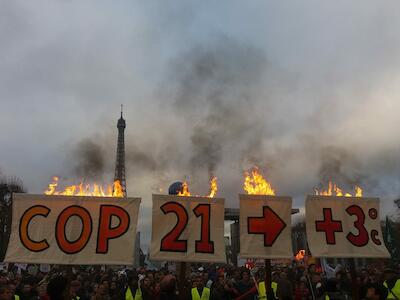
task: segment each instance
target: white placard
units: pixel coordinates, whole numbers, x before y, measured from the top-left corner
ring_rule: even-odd
[[[133,263],[136,231],[140,201],[140,198],[122,198],[67,196],[56,196],[21,194],[13,194],[13,205],[12,232],[6,255],[5,261],[20,263],[73,264],[85,265],[90,264],[128,264]]]
[[[240,201],[240,256],[246,258],[263,258],[267,259],[286,258],[292,258],[293,256],[291,237],[291,215],[292,199],[289,197],[284,197],[260,195],[239,195]]]
[[[318,257],[374,257],[385,258],[390,256],[385,246],[381,230],[379,212],[379,198],[373,198],[345,197],[327,196],[307,196],[306,201],[306,220],[307,236],[309,247],[313,256]]]
[[[226,260],[224,241],[224,199],[219,198],[175,196],[173,195],[153,195],[152,234],[150,253],[151,260],[179,261],[196,262],[225,262]]]

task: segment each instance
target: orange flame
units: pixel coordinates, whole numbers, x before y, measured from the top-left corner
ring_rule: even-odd
[[[48,185],[48,189],[43,194],[50,195],[55,195],[78,196],[89,196],[112,197],[124,197],[122,186],[119,180],[114,181],[113,185],[107,185],[104,189],[100,184],[94,183],[92,188],[89,184],[85,184],[82,182],[78,185],[71,185],[64,188],[64,190],[57,190],[59,179],[57,176],[53,176],[53,181]]]
[[[211,180],[210,181],[210,191],[208,197],[212,198],[215,197],[216,194],[218,190],[217,179],[217,177],[216,176],[212,176]]]
[[[335,184],[330,181],[328,184],[328,189],[326,190],[321,190],[315,189],[315,193],[316,195],[327,196],[339,196],[352,197],[353,195],[349,193],[345,192]],[[355,186],[355,190],[354,193],[355,197],[362,197],[362,191],[361,187],[357,186]]]
[[[182,191],[179,191],[178,196],[191,196],[191,192],[190,194],[188,187],[188,184],[185,180],[182,185]]]
[[[299,250],[297,254],[295,255],[295,259],[298,261],[302,260],[303,259],[304,259],[306,253],[305,250],[301,249],[303,250]]]
[[[265,179],[264,178],[257,167],[254,167],[251,172],[251,174],[247,171],[243,174],[245,175],[243,188],[248,194],[269,195],[275,195],[275,191],[272,187],[270,183]]]

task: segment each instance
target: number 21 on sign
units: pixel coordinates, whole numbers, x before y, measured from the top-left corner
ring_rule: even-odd
[[[186,252],[188,245],[187,246],[188,241],[180,238],[183,232],[187,227],[189,219],[188,213],[185,207],[178,202],[172,201],[164,204],[160,207],[161,211],[165,214],[175,214],[177,219],[174,227],[162,238],[161,242],[160,251],[177,252]],[[210,240],[210,222],[211,204],[200,203],[189,213],[194,213],[195,217],[201,218],[201,223],[200,230],[201,228],[200,240],[195,240],[195,253],[214,253],[214,242]]]

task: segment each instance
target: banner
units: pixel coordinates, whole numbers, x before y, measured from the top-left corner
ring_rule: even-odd
[[[284,197],[260,195],[239,195],[240,201],[240,256],[246,258],[263,258],[267,259],[284,258],[292,258],[293,256],[291,237],[291,215],[292,199],[289,197]]]
[[[134,257],[134,247],[140,200],[139,198],[82,197],[76,196],[56,196],[21,194],[13,194],[13,210],[11,235],[5,259],[6,262],[27,263],[94,265],[95,264],[132,264]]]
[[[152,233],[150,255],[150,260],[162,260],[184,262],[226,262],[224,239],[224,199],[218,198],[177,196],[171,195],[153,195],[152,226]]]
[[[384,258],[389,257],[382,235],[379,214],[379,198],[373,198],[345,197],[327,196],[307,196],[306,201],[306,223],[308,243],[312,255],[318,257],[375,257]]]

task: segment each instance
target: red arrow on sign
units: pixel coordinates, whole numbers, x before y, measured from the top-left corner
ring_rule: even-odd
[[[263,217],[247,217],[248,229],[248,234],[264,234],[264,247],[271,247],[279,236],[283,230],[287,225],[269,206],[263,206]]]

